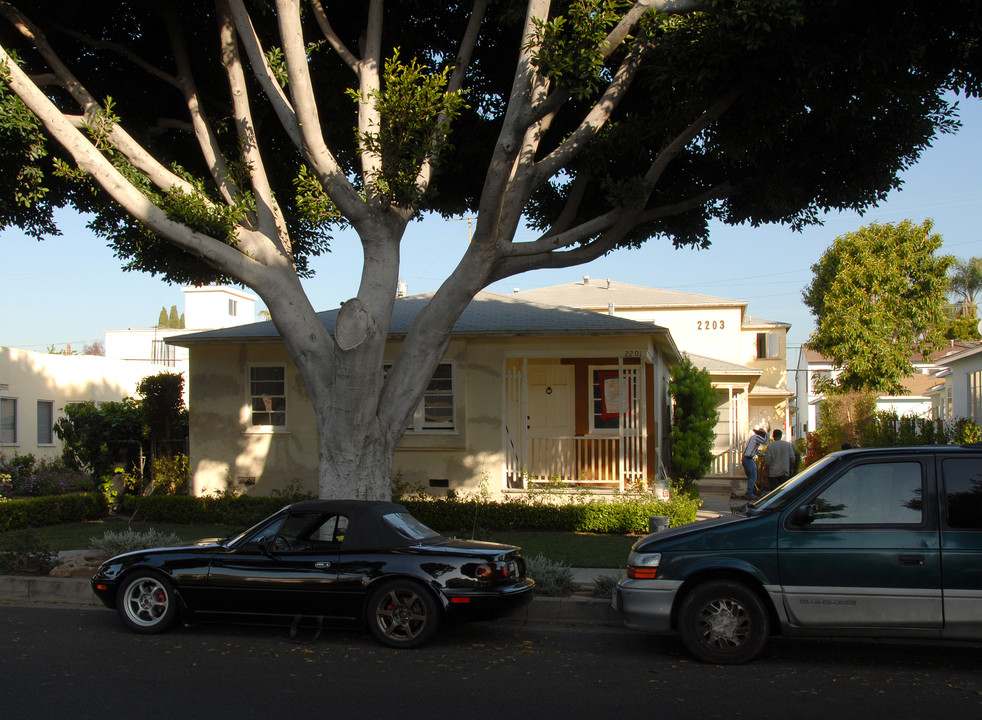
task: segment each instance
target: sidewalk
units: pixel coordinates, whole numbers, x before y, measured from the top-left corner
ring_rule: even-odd
[[[504,620],[521,624],[533,622],[621,626],[622,620],[611,608],[609,599],[591,598],[594,578],[606,576],[620,577],[624,569],[604,568],[573,568],[574,582],[581,587],[576,595],[560,598],[538,597],[517,614]],[[32,603],[73,607],[103,607],[92,591],[89,579],[22,576],[0,576],[0,605]],[[728,515],[731,511],[728,486],[725,493],[714,487],[703,487],[702,492],[703,506],[697,513],[697,521]]]

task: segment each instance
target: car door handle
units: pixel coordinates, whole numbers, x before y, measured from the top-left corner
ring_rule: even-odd
[[[322,561],[318,562],[315,562],[314,567],[320,569],[327,569],[332,567],[332,563],[329,561]]]
[[[913,554],[902,554],[899,556],[900,564],[914,566],[923,566],[925,563],[925,558],[923,555]]]

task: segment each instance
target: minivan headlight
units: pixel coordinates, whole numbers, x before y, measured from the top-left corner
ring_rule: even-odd
[[[655,579],[661,559],[661,553],[642,553],[634,551],[629,554],[627,569],[627,577],[634,579]]]

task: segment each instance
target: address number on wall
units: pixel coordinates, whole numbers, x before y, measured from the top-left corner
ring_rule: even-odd
[[[697,330],[721,330],[725,329],[725,320],[706,320],[704,321],[697,321]]]
[[[642,350],[625,350],[623,357],[628,358],[640,358],[642,354]]]

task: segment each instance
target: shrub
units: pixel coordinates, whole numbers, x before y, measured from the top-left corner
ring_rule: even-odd
[[[614,588],[619,580],[619,576],[612,574],[599,575],[593,579],[593,598],[609,599],[612,597]]]
[[[535,580],[536,585],[535,590],[536,594],[549,597],[556,597],[570,595],[575,590],[574,578],[572,570],[568,565],[551,560],[540,553],[533,557],[526,559],[527,571],[527,576]]]
[[[180,543],[180,538],[174,533],[165,534],[153,529],[141,533],[128,529],[122,532],[106,531],[102,538],[94,537],[90,539],[90,549],[103,553],[109,558],[124,553],[151,548],[171,546]]]
[[[6,499],[0,502],[0,530],[15,530],[74,522],[102,519],[108,514],[108,507],[104,497],[96,492],[83,494],[61,495],[23,499]]]
[[[27,575],[46,575],[52,570],[56,563],[56,553],[51,550],[36,532],[28,530],[14,535],[6,534],[0,535],[0,574]]]

